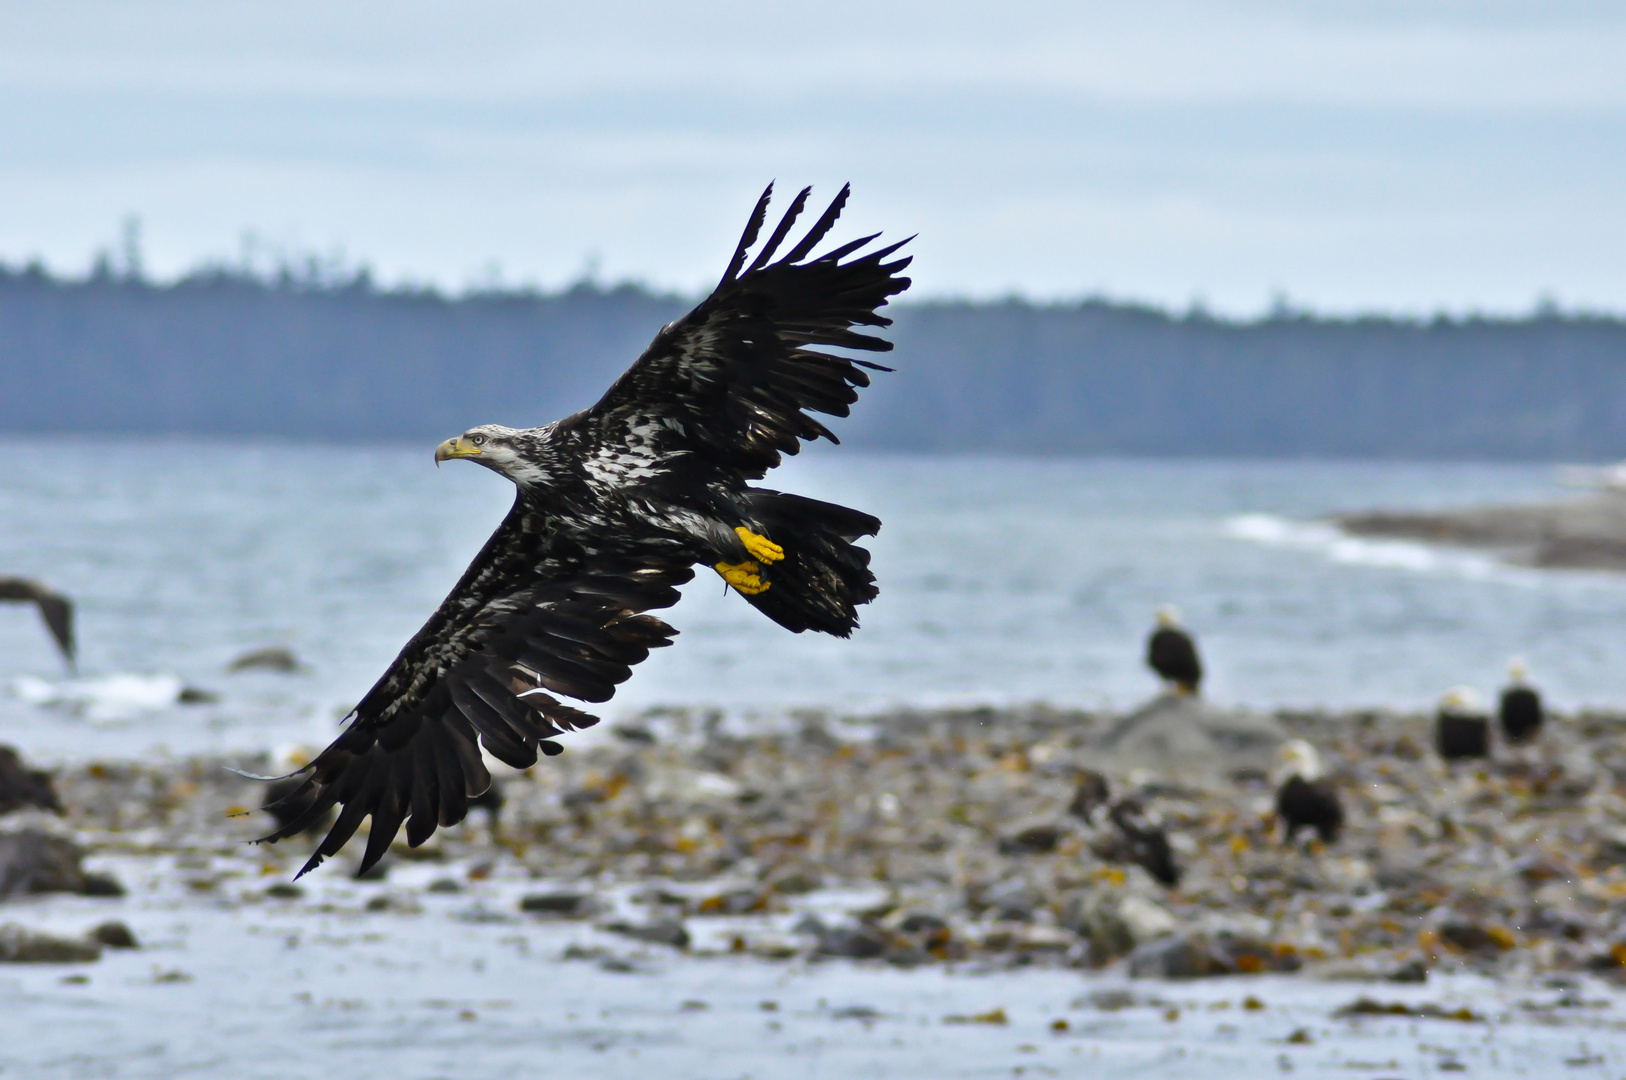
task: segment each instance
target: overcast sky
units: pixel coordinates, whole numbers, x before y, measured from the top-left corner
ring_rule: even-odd
[[[553,6],[532,0],[343,2],[0,3],[0,260],[38,258],[76,274],[137,214],[149,271],[170,277],[206,258],[236,257],[250,229],[267,249],[343,251],[388,281],[412,279],[458,288],[491,277],[556,287],[595,262],[602,276],[694,291],[716,279],[754,197],[767,180],[832,192],[851,179],[853,227],[915,233],[917,295],[1075,297],[1091,292],[1240,314],[1261,311],[1277,292],[1322,311],[1527,310],[1543,293],[1566,305],[1626,311],[1626,4],[1542,2],[1034,2],[612,3]]]

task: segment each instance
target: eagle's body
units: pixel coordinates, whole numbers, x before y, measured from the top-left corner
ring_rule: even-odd
[[[1477,694],[1470,688],[1458,686],[1443,696],[1437,709],[1435,730],[1436,748],[1441,757],[1448,760],[1488,757],[1490,752],[1490,719],[1481,706]]]
[[[719,288],[688,315],[662,329],[646,351],[593,408],[526,431],[486,424],[440,445],[436,461],[465,457],[505,475],[517,485],[515,505],[446,599],[357,707],[348,729],[311,764],[300,792],[313,796],[307,810],[265,839],[292,836],[337,803],[344,807],[305,871],[339,850],[369,814],[372,818],[362,870],[380,858],[404,822],[411,845],[465,816],[470,801],[491,784],[478,747],[516,769],[561,750],[551,737],[597,722],[558,697],[605,702],[651,649],[669,644],[675,630],[646,612],[672,605],[698,562],[712,567],[754,606],[786,628],[848,635],[857,624],[856,608],[877,595],[866,552],[852,542],[879,529],[880,521],[859,511],[751,486],[804,440],[832,436],[809,412],[844,416],[876,365],[823,353],[810,345],[883,352],[891,344],[851,328],[890,325],[876,310],[908,286],[905,258],[885,262],[900,244],[852,257],[872,236],[811,259],[807,256],[834,224],[847,195],[846,188],[804,238],[772,263],[809,194],[804,190],[749,267],[744,262],[764,221],[770,191],[762,196]]]
[[[1522,661],[1516,659],[1509,664],[1510,684],[1504,688],[1499,699],[1498,718],[1503,735],[1510,744],[1521,744],[1534,741],[1539,734],[1545,719],[1544,706],[1540,692],[1526,682],[1527,669]]]
[[[1157,626],[1148,639],[1146,661],[1155,673],[1182,694],[1196,694],[1204,673],[1194,639],[1179,623],[1177,615],[1172,608],[1164,607],[1157,612]]]
[[[1277,773],[1276,813],[1284,824],[1284,840],[1290,844],[1302,829],[1313,829],[1324,844],[1333,844],[1344,825],[1345,814],[1336,787],[1331,780],[1322,776],[1319,756],[1310,744],[1295,738],[1286,742],[1280,749],[1280,763]]]
[[[1530,686],[1514,685],[1505,689],[1500,696],[1498,713],[1499,723],[1504,736],[1510,744],[1519,744],[1533,741],[1539,733],[1544,721],[1544,708],[1539,692]]]

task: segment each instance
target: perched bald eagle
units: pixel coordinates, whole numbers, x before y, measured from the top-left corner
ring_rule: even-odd
[[[1276,778],[1278,782],[1276,811],[1284,826],[1284,840],[1290,844],[1301,829],[1313,829],[1325,844],[1334,843],[1344,823],[1344,811],[1335,787],[1322,773],[1319,756],[1309,743],[1299,738],[1284,742],[1279,751]]]
[[[1498,718],[1503,735],[1510,744],[1520,744],[1534,741],[1539,734],[1545,719],[1544,705],[1540,693],[1527,682],[1527,669],[1522,661],[1515,659],[1509,665],[1510,684],[1503,689],[1499,699]]]
[[[33,603],[72,672],[75,668],[76,648],[73,626],[73,606],[70,600],[45,585],[29,579],[14,577],[0,577],[0,600]]]
[[[1148,640],[1146,662],[1162,679],[1171,684],[1182,694],[1195,694],[1198,690],[1203,672],[1194,640],[1181,626],[1175,609],[1165,605],[1157,611],[1157,627]]]
[[[749,485],[810,439],[836,438],[809,413],[845,416],[879,365],[820,352],[821,346],[880,353],[892,344],[852,328],[891,325],[877,310],[909,286],[907,256],[887,261],[907,240],[865,252],[875,234],[811,255],[838,219],[850,191],[846,186],[807,233],[776,259],[810,193],[803,189],[761,248],[751,257],[773,193],[771,184],[758,201],[720,284],[695,310],[667,326],[595,406],[537,429],[478,426],[438,446],[435,460],[468,459],[510,478],[518,488],[514,506],[450,594],[357,706],[343,734],[311,763],[292,799],[311,801],[264,841],[293,836],[340,804],[338,818],[300,874],[338,852],[370,814],[363,872],[383,855],[403,824],[412,847],[460,819],[491,782],[479,748],[516,769],[562,751],[554,736],[594,724],[597,718],[560,701],[605,702],[651,649],[668,645],[677,631],[646,612],[675,604],[696,563],[708,565],[762,614],[795,633],[811,629],[845,637],[857,626],[856,608],[877,596],[867,551],[853,542],[880,529],[878,519],[857,510]]]
[[[1490,752],[1490,720],[1480,703],[1479,695],[1470,687],[1455,687],[1441,698],[1436,714],[1436,748],[1441,757],[1448,760],[1488,757]]]

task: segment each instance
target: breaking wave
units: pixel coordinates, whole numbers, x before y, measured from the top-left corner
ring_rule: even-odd
[[[11,690],[14,696],[31,705],[60,708],[94,723],[117,723],[172,706],[178,702],[183,688],[182,680],[172,675],[147,675],[117,673],[101,677],[53,682],[34,676],[21,676],[12,681]]]
[[[1318,552],[1334,563],[1406,570],[1421,573],[1447,574],[1478,579],[1496,576],[1519,576],[1512,569],[1499,564],[1493,557],[1481,553],[1441,548],[1414,541],[1357,537],[1349,535],[1330,523],[1322,521],[1295,521],[1272,514],[1250,513],[1226,519],[1223,532],[1232,538],[1272,546]]]

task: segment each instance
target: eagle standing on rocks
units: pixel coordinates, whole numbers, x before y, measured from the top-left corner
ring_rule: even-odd
[[[1147,642],[1147,663],[1164,681],[1173,684],[1178,693],[1189,695],[1197,694],[1203,672],[1194,640],[1181,626],[1175,608],[1165,605],[1157,611],[1157,626]]]
[[[1478,694],[1470,687],[1455,687],[1442,696],[1436,714],[1436,748],[1441,757],[1447,760],[1488,757],[1490,752],[1490,719],[1482,708]]]
[[[1324,844],[1332,844],[1337,838],[1345,819],[1342,803],[1332,782],[1322,776],[1319,756],[1309,743],[1299,738],[1285,742],[1279,752],[1276,812],[1284,824],[1284,840],[1290,844],[1301,829],[1313,829]]]
[[[866,550],[853,543],[881,527],[876,517],[840,506],[749,485],[810,439],[836,438],[808,413],[845,416],[878,364],[827,354],[821,347],[880,352],[892,344],[852,328],[891,325],[877,310],[908,287],[908,256],[887,261],[907,240],[862,253],[878,233],[809,257],[837,220],[850,192],[846,186],[801,240],[775,259],[810,195],[805,188],[752,259],[772,193],[771,184],[758,202],[720,284],[698,307],[666,328],[595,406],[545,426],[522,430],[484,424],[440,444],[435,461],[467,459],[508,477],[518,488],[514,506],[452,591],[356,708],[344,733],[312,762],[292,799],[311,798],[303,812],[262,839],[272,841],[297,834],[338,804],[343,809],[301,874],[338,852],[370,814],[362,872],[381,858],[404,823],[412,847],[464,817],[472,800],[492,783],[479,747],[518,770],[563,750],[552,738],[598,722],[555,696],[604,703],[652,648],[669,645],[676,630],[645,612],[674,605],[698,562],[708,566],[769,619],[796,633],[811,629],[845,637],[857,626],[856,608],[878,595]]]
[[[1521,660],[1514,659],[1509,665],[1510,684],[1500,694],[1498,714],[1499,725],[1506,740],[1513,745],[1534,741],[1539,734],[1545,719],[1544,707],[1540,693],[1527,682],[1527,668]]]

